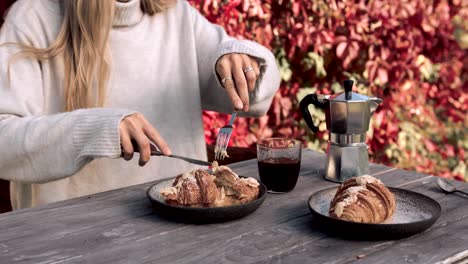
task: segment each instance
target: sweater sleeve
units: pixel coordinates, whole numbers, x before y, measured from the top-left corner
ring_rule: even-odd
[[[246,40],[237,40],[227,35],[225,31],[222,27],[211,23],[196,10],[190,6],[194,24],[195,43],[196,47],[201,90],[202,103],[205,110],[209,110],[227,113],[232,112],[233,108],[230,99],[222,86],[217,76],[215,69],[216,62],[224,55],[232,53],[241,53],[246,54],[257,59],[260,67],[260,75],[257,81],[254,91],[249,94],[250,102],[249,111],[239,115],[254,116],[260,116],[265,114],[268,110],[272,100],[280,84],[280,76],[275,59],[271,51],[264,47],[254,42]]]
[[[0,49],[0,150],[0,179],[29,183],[38,183],[56,180],[73,175],[94,158],[105,157],[116,158],[120,156],[121,151],[120,146],[119,129],[120,119],[134,112],[126,109],[105,109],[99,108],[78,110],[71,112],[48,115],[44,114],[45,105],[42,74],[40,62],[29,58],[23,58],[11,62],[8,76],[8,66],[12,55],[19,51],[16,45],[2,45]],[[2,27],[0,33],[0,43],[12,42],[33,45],[37,44],[26,35],[22,33],[12,24],[6,22]]]

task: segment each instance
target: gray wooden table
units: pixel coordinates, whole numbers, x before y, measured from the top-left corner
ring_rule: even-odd
[[[242,219],[227,223],[207,225],[187,225],[164,220],[153,213],[145,193],[151,183],[112,191],[43,206],[0,215],[0,263],[256,263],[453,263],[466,263],[468,259],[468,197],[461,195],[446,195],[436,188],[435,177],[373,164],[371,166],[371,174],[379,178],[389,186],[399,187],[423,193],[437,200],[443,208],[442,215],[433,227],[423,233],[403,240],[374,242],[362,241],[348,241],[328,236],[312,223],[312,218],[306,202],[311,193],[335,184],[323,180],[319,175],[325,160],[325,155],[309,151],[304,151],[300,178],[295,189],[290,193],[278,195],[269,194],[263,205],[254,213]],[[231,165],[235,171],[242,175],[258,177],[256,161],[251,160]],[[468,188],[468,184],[458,183],[459,187]]]

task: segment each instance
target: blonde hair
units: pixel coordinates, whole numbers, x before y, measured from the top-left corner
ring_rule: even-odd
[[[46,60],[63,54],[64,70],[65,103],[64,108],[66,112],[81,108],[97,107],[105,105],[106,89],[110,71],[110,64],[107,45],[108,36],[112,26],[115,0],[65,0],[61,2],[64,12],[64,16],[60,31],[55,41],[48,48],[38,48],[19,43],[13,43],[21,46],[21,51],[11,58],[28,57],[40,60]],[[153,15],[174,5],[176,0],[141,0],[141,10],[148,15]]]

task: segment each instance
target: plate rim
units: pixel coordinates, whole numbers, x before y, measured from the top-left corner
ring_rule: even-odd
[[[311,199],[316,195],[321,192],[330,191],[328,190],[340,188],[338,186],[334,186],[319,190],[310,195],[307,202],[309,209],[313,214],[317,214],[321,216],[334,221],[343,222],[343,224],[352,224],[357,225],[361,227],[374,227],[378,226],[383,227],[404,227],[410,225],[419,225],[424,224],[431,221],[435,222],[441,215],[442,207],[437,201],[430,197],[424,194],[417,192],[401,188],[395,187],[387,187],[387,189],[400,191],[418,195],[422,196],[432,202],[436,206],[437,210],[433,216],[427,219],[412,222],[404,223],[367,223],[355,222],[341,219],[332,217],[328,215],[325,215],[315,210],[311,205]]]
[[[167,181],[174,180],[178,176],[170,178],[164,179],[162,179],[156,182],[149,187],[146,192],[147,197],[153,202],[155,202],[164,206],[170,207],[170,208],[187,210],[198,211],[203,211],[216,209],[221,210],[229,209],[230,210],[234,210],[237,208],[242,208],[246,206],[256,202],[266,197],[267,193],[267,189],[265,185],[259,181],[257,180],[259,182],[261,189],[259,188],[260,193],[262,193],[262,188],[263,190],[263,195],[259,196],[255,199],[251,201],[245,203],[227,206],[202,207],[189,207],[185,206],[171,205],[154,198],[150,194],[150,192],[154,187],[162,182]],[[240,178],[250,178],[248,177],[239,175]]]

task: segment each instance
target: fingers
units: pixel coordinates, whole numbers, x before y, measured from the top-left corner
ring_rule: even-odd
[[[137,142],[139,150],[140,155],[139,164],[141,166],[143,166],[149,161],[151,154],[150,142],[147,136],[143,133],[139,132],[140,133],[135,133],[133,136],[134,140]]]
[[[250,62],[254,70],[256,77],[257,80],[260,75],[260,69],[258,63],[256,59],[248,57],[250,58]]]
[[[254,60],[250,59],[251,58],[244,54],[242,54],[243,64],[243,69],[245,77],[247,81],[248,86],[248,90],[251,92],[255,89],[256,79],[257,81],[257,76],[255,72],[255,69],[253,65]],[[257,67],[258,69],[258,64]],[[253,70],[248,70],[251,69]]]
[[[244,66],[244,63],[241,56],[235,56],[237,57],[233,57],[232,69],[232,74],[235,81],[235,84],[237,92],[243,104],[243,106],[242,110],[244,111],[248,111],[249,105],[249,101],[248,84],[243,70]]]
[[[257,60],[245,54],[239,54],[234,53],[228,54],[220,58],[216,66],[216,71],[223,80],[223,85],[234,106],[235,109],[239,110],[248,111],[249,107],[249,92],[254,91],[257,79],[260,73],[259,66]]]
[[[223,85],[233,105],[236,110],[240,110],[244,108],[244,106],[238,94],[233,80],[231,76],[232,76],[231,67],[231,62],[226,58],[228,57],[224,56],[218,61],[216,68],[217,72],[221,77],[224,80]],[[225,79],[225,78],[229,78],[230,79]]]
[[[123,154],[122,152],[122,157],[127,161],[133,159],[134,149],[132,145],[130,137],[127,131],[121,129],[120,134],[120,140],[122,148]]]
[[[144,131],[145,133],[151,141],[155,143],[161,152],[163,152],[164,155],[169,156],[171,155],[171,151],[168,145],[165,140],[161,137],[160,133],[150,124],[148,122],[147,126],[144,127]]]
[[[139,165],[144,166],[149,161],[151,154],[151,150],[156,148],[151,143],[151,141],[155,143],[164,155],[171,155],[171,151],[168,145],[157,130],[145,119],[143,115],[138,113],[129,116],[123,119],[120,125],[120,137],[123,154],[123,158],[126,160],[130,160],[133,156],[134,151],[138,151],[140,154]]]

